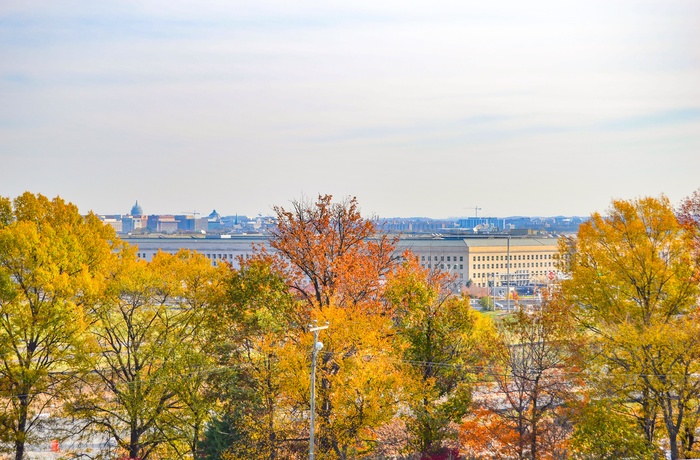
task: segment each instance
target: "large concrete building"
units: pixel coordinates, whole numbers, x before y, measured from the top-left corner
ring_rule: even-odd
[[[137,247],[137,257],[149,261],[160,251],[173,254],[182,249],[198,252],[211,260],[215,266],[222,261],[230,262],[234,267],[238,266],[237,260],[239,256],[248,257],[253,253],[253,246],[267,243],[267,238],[258,236],[231,236],[233,237],[209,238],[177,237],[169,238],[140,238],[128,237],[122,239],[129,244]]]
[[[417,256],[421,265],[425,268],[446,270],[453,273],[467,285],[470,280],[476,287],[499,286],[521,286],[537,283],[545,283],[552,272],[556,272],[556,256],[558,252],[558,238],[547,238],[516,237],[498,235],[485,237],[448,238],[428,239],[420,238],[399,240],[398,250],[409,249]]]
[[[557,238],[512,237],[499,235],[485,237],[413,238],[401,238],[397,244],[396,255],[400,256],[408,249],[417,257],[421,265],[429,269],[439,269],[453,273],[463,286],[469,286],[469,279],[475,287],[500,286],[521,286],[538,283],[546,283],[548,278],[556,272]],[[215,264],[224,261],[237,265],[237,258],[251,256],[254,245],[263,245],[267,243],[267,238],[262,236],[232,236],[228,238],[126,238],[127,242],[138,247],[138,256],[149,261],[160,250],[173,254],[180,249],[193,250],[203,254]]]

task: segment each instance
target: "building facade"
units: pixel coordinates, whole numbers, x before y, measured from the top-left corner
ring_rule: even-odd
[[[159,251],[174,254],[183,249],[197,252],[210,259],[214,266],[224,261],[229,262],[233,267],[238,267],[238,257],[248,258],[253,254],[253,245],[258,246],[267,242],[267,238],[256,236],[234,236],[229,238],[224,237],[218,238],[140,238],[129,237],[122,240],[137,248],[137,256],[150,262]]]
[[[445,270],[452,273],[459,279],[464,281],[464,286],[469,285],[469,279],[476,287],[501,286],[523,286],[533,284],[545,284],[547,280],[556,275],[556,265],[558,250],[558,239],[553,237],[549,238],[518,237],[497,235],[499,236],[431,239],[401,239],[398,250],[410,250],[418,259],[424,268]]]
[[[533,284],[544,284],[557,273],[558,238],[547,238],[500,236],[485,237],[423,238],[403,238],[398,241],[395,255],[399,257],[406,251],[410,251],[423,267],[433,270],[442,270],[453,274],[464,288],[472,284],[477,287],[502,286],[523,286]],[[259,246],[267,244],[267,238],[262,236],[233,236],[218,238],[126,238],[125,241],[137,247],[137,254],[142,259],[151,260],[158,250],[174,254],[181,249],[187,249],[203,254],[215,265],[223,261],[231,263],[234,267],[238,265],[238,257],[249,257],[253,252],[253,245]]]

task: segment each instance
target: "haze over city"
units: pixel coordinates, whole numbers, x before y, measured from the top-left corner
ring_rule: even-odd
[[[357,196],[364,215],[444,217],[473,215],[475,205],[483,216],[534,215],[585,215],[607,209],[611,199],[666,194],[674,204],[697,188],[700,165],[700,1],[456,2],[315,2],[145,1],[100,2],[58,1],[5,1],[0,8],[0,195],[14,197],[27,190],[72,201],[84,212],[126,213],[137,198],[147,213],[210,212],[214,207],[221,215],[270,213],[272,206],[320,193]]]

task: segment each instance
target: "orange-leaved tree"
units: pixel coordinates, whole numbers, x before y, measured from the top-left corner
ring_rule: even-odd
[[[320,384],[316,386],[317,409],[318,459],[354,459],[369,455],[377,446],[377,429],[390,422],[396,413],[405,381],[402,364],[393,353],[393,324],[390,317],[370,314],[360,306],[339,307],[331,304],[322,309],[316,308],[312,313],[312,318],[320,324],[328,323],[329,328],[319,336],[324,348],[318,354],[317,377]],[[305,385],[297,385],[298,401],[308,408],[308,354],[313,344],[312,334],[303,334],[295,354],[304,358],[296,368],[296,374]]]
[[[460,425],[459,438],[462,451],[469,458],[490,458],[496,460],[507,460],[518,458],[519,452],[519,435],[516,427],[505,418],[501,417],[498,413],[483,407],[475,407],[463,420]]]
[[[377,306],[381,290],[381,279],[392,266],[391,256],[395,246],[394,241],[386,235],[378,232],[374,222],[361,216],[356,197],[333,203],[331,195],[322,195],[313,203],[305,199],[294,201],[290,210],[278,206],[274,208],[279,224],[271,233],[270,246],[275,249],[275,256],[285,272],[291,287],[308,302],[321,308],[330,305],[332,298],[336,305],[363,304]]]
[[[392,319],[383,296],[383,278],[393,267],[392,254],[395,245],[392,239],[378,231],[375,224],[361,215],[355,197],[333,203],[331,195],[322,195],[314,203],[307,200],[293,201],[291,210],[275,207],[279,225],[272,233],[270,245],[275,251],[270,254],[276,271],[283,274],[290,288],[302,302],[298,316],[306,320],[292,332],[297,336],[289,341],[301,347],[295,353],[304,360],[282,364],[297,373],[299,383],[307,381],[312,335],[308,331],[308,320],[329,321],[329,329],[324,332],[324,350],[319,354],[317,396],[318,458],[352,458],[375,447],[375,428],[391,419],[395,409],[401,363],[392,357]],[[297,386],[297,407],[308,407],[307,387]]]

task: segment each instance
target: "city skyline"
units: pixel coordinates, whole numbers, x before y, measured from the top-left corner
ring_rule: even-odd
[[[698,52],[700,3],[693,1],[555,2],[445,2],[439,7],[418,2],[233,2],[213,0],[198,2],[101,2],[59,1],[2,2],[0,13],[0,195],[14,197],[26,191],[63,198],[77,205],[82,213],[126,213],[137,198],[147,214],[210,213],[214,208],[222,215],[271,215],[273,206],[288,207],[292,200],[328,193],[339,199],[356,195],[364,216],[445,218],[471,216],[478,205],[480,216],[583,216],[606,211],[612,200],[664,195],[675,205],[700,186],[696,173],[700,167],[700,56]]]
[[[221,213],[215,208],[209,208],[212,210],[200,212],[196,210],[184,211],[166,211],[161,213],[149,212],[147,208],[143,208],[142,204],[137,199],[128,210],[123,212],[117,211],[98,213],[92,212],[97,215],[102,216],[145,216],[152,215],[175,216],[188,216],[202,218],[210,217],[211,214],[218,214],[219,217],[243,217],[253,219],[257,217],[275,217],[274,212],[253,214],[236,213],[228,214]],[[540,218],[563,217],[575,217],[586,218],[590,216],[568,214],[554,215],[532,215],[516,214],[505,216],[496,216],[484,215],[481,206],[472,208],[472,214],[456,215],[435,218],[427,216],[416,215],[394,216],[375,216],[369,215],[365,218],[371,218],[375,217],[383,219],[427,219],[434,220],[475,219],[492,219],[515,218]],[[132,211],[137,205],[142,208],[142,213],[136,215]],[[483,214],[478,215],[473,214],[476,208]]]

